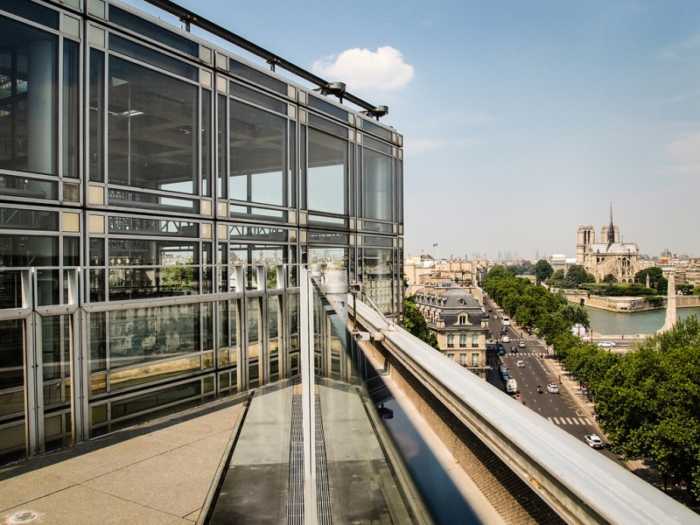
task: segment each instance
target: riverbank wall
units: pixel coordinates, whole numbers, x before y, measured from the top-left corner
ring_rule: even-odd
[[[663,298],[660,303],[656,301],[652,302],[643,297],[617,297],[593,295],[583,290],[560,290],[569,302],[603,310],[620,313],[621,312],[637,312],[664,309],[666,306],[666,298]],[[700,296],[691,296],[677,295],[677,308],[685,308],[700,307]]]

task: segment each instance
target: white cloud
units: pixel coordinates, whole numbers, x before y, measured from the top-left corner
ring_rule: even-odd
[[[320,76],[328,78],[329,80],[345,82],[349,90],[374,90],[393,91],[405,87],[412,79],[414,75],[414,67],[404,61],[404,57],[400,51],[390,46],[383,46],[374,51],[364,48],[354,48],[346,50],[337,55],[328,56],[315,61],[312,65],[312,71]]]

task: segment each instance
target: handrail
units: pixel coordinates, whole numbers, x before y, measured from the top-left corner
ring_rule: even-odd
[[[465,372],[458,364],[437,352],[431,347],[399,327],[391,328],[387,320],[361,301],[357,301],[357,320],[366,329],[383,333],[382,345],[478,437],[565,520],[572,523],[669,524],[700,523],[700,517],[689,509],[530,410],[475,375]]]

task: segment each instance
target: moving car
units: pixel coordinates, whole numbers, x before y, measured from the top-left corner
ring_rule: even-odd
[[[516,394],[518,390],[517,383],[516,379],[511,378],[507,380],[506,387],[506,392],[509,394]]]
[[[505,326],[509,326],[511,323],[509,317],[505,317],[504,315],[502,323]]]
[[[597,346],[601,348],[614,348],[616,345],[616,343],[612,341],[601,341],[597,343]]]
[[[525,364],[523,360],[519,360],[516,362],[516,366],[521,368],[525,366]]]
[[[596,434],[588,434],[583,437],[588,445],[593,448],[596,449],[604,448],[604,444],[601,438]]]
[[[537,385],[537,392],[541,394],[542,392],[543,394],[543,390],[541,385]]]
[[[554,383],[551,383],[547,385],[547,389],[549,393],[556,394],[560,393],[559,392],[559,387],[558,385]]]
[[[504,335],[501,340],[502,343],[509,343],[510,341],[510,339],[508,335]]]
[[[524,340],[521,339],[518,344],[519,348],[526,348],[526,344]]]

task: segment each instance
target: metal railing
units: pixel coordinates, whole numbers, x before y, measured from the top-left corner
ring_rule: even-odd
[[[355,311],[360,328],[369,332],[373,340],[424,387],[543,500],[568,523],[675,524],[700,523],[700,516],[616,463],[607,458],[473,374],[467,373],[456,363],[438,353],[431,347],[399,327],[393,325],[373,307],[357,300]],[[354,302],[349,296],[348,304],[351,309]]]

